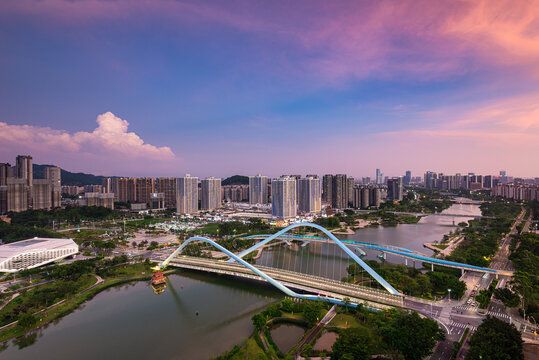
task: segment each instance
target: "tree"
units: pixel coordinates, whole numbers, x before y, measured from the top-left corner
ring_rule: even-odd
[[[316,302],[312,301],[314,302],[309,302],[304,306],[303,315],[304,318],[307,322],[310,327],[314,326],[319,320],[320,314],[320,304]]]
[[[350,298],[346,297],[342,299],[343,304],[346,310],[347,311],[348,311],[348,307],[351,303],[351,302]]]
[[[437,341],[445,338],[445,335],[434,320],[427,318],[421,318],[416,312],[410,313],[396,312],[393,318],[381,329],[381,333],[384,340],[388,345],[402,354],[406,360],[420,360],[430,354]]]
[[[507,323],[494,317],[488,316],[477,329],[470,339],[470,347],[465,359],[468,360],[484,359],[495,360],[519,360],[523,359],[522,343],[523,344],[520,332],[514,326]]]
[[[263,328],[266,323],[266,319],[265,316],[260,313],[259,314],[255,314],[252,318],[253,326],[254,324],[255,329],[260,330]]]
[[[281,305],[281,309],[286,312],[292,312],[293,308],[293,301],[287,298],[283,300],[282,299]]]
[[[495,289],[494,292],[494,296],[498,299],[502,301],[506,306],[511,307],[518,307],[520,303],[520,298],[517,293],[513,292],[510,289],[506,288],[502,288],[504,289]]]
[[[374,341],[372,336],[367,328],[363,327],[358,328],[357,327],[345,329],[339,332],[339,337],[335,342],[332,348],[331,360],[345,360],[350,359],[359,360],[370,359],[374,345]]]
[[[23,328],[26,329],[30,328],[35,325],[37,321],[35,317],[31,314],[27,313],[24,313],[19,316],[19,319],[17,325],[18,326]]]

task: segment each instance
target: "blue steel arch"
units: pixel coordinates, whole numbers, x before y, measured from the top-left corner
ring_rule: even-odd
[[[268,243],[283,234],[294,228],[303,226],[316,228],[324,233],[340,247],[347,254],[364,269],[379,283],[390,293],[394,295],[402,295],[395,289],[384,279],[371,268],[345,245],[329,231],[323,227],[319,225],[311,223],[296,223],[289,226],[272,235],[237,255],[230,252],[216,243],[212,241],[212,243],[217,245],[219,249],[231,257],[228,262],[238,261],[237,258],[241,258],[251,252]],[[194,239],[191,238],[185,242],[168,258],[163,262],[162,267],[166,266],[170,260],[180,252],[189,240]],[[197,238],[200,240],[210,240],[205,238]]]
[[[242,257],[284,234],[290,230],[297,227],[303,227],[301,226],[316,228],[324,233],[332,240],[347,254],[366,271],[391,294],[398,295],[402,295],[397,290],[392,287],[389,283],[378,274],[361,259],[355,254],[340,240],[333,235],[333,234],[323,227],[319,225],[311,223],[296,223],[289,226],[272,235],[248,249],[242,252],[237,256]],[[233,262],[234,260],[230,258],[229,262]]]
[[[340,300],[335,298],[316,296],[318,295],[306,295],[297,293],[272,278],[260,270],[250,264],[235,254],[231,252],[214,241],[208,238],[195,236],[188,239],[172,254],[164,261],[161,263],[160,268],[163,268],[189,243],[196,240],[205,241],[229,256],[236,261],[252,271],[289,296],[308,300],[325,301],[335,304],[347,306],[357,307],[358,303],[350,303],[346,304]]]

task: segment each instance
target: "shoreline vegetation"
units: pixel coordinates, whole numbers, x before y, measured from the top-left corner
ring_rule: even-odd
[[[119,257],[111,259],[102,259],[80,260],[70,264],[43,268],[41,273],[35,275],[49,277],[53,280],[23,291],[0,309],[0,343],[7,347],[7,343],[10,339],[20,348],[32,344],[18,339],[33,338],[31,333],[72,312],[101,292],[111,287],[131,282],[151,279],[151,265],[149,261],[133,263],[129,263],[127,257]],[[5,295],[11,297],[17,290]]]
[[[213,359],[218,360],[241,360],[246,358],[262,360],[267,359],[292,359],[298,354],[304,357],[325,357],[329,355],[333,358],[340,359],[346,354],[354,354],[354,359],[361,360],[370,359],[373,354],[399,354],[407,358],[422,358],[430,354],[437,341],[444,339],[444,333],[434,320],[420,317],[417,313],[393,309],[373,312],[362,306],[354,309],[345,307],[335,306],[336,313],[332,313],[331,321],[326,324],[320,322],[331,308],[332,304],[306,301],[292,301],[288,297],[280,302],[272,305],[252,317],[254,330],[248,338],[228,351]],[[293,347],[285,353],[273,341],[270,329],[277,324],[286,323],[302,327],[306,330]],[[315,350],[315,345],[325,331],[338,334],[331,345],[331,350]]]

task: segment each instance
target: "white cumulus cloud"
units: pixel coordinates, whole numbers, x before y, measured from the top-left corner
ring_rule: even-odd
[[[10,125],[0,121],[0,142],[2,147],[13,146],[19,147],[24,144],[30,151],[69,151],[84,154],[99,154],[120,155],[132,158],[167,159],[176,158],[170,147],[158,147],[144,142],[140,136],[133,132],[128,131],[129,123],[109,112],[97,116],[97,128],[91,132],[78,132],[71,134],[63,130],[57,130],[46,127],[41,127],[25,125]]]

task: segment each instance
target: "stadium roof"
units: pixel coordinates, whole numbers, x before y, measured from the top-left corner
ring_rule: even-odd
[[[77,246],[75,242],[71,239],[67,238],[36,238],[9,243],[4,245],[0,245],[0,262],[4,259],[14,256],[20,253],[27,252],[48,250],[52,250],[58,248],[63,248],[70,245]]]

